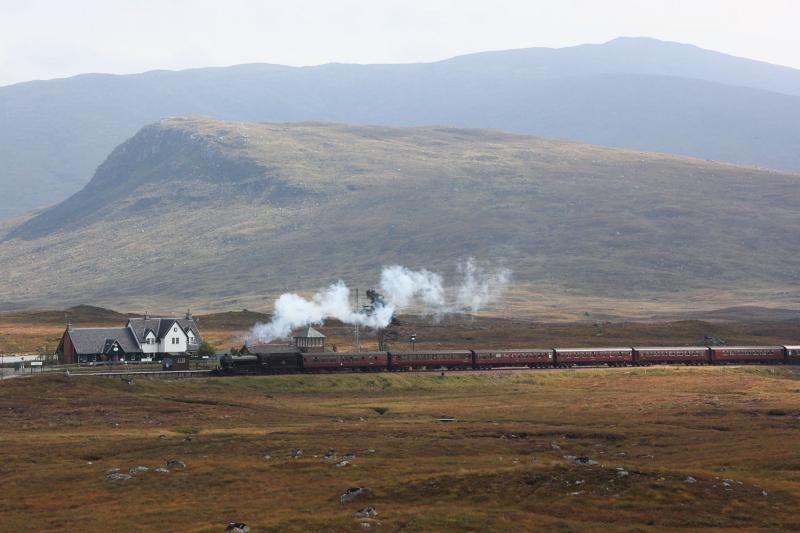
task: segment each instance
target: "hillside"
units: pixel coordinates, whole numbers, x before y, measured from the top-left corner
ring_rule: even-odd
[[[113,151],[86,187],[66,201],[0,233],[0,260],[6,274],[0,281],[0,299],[4,308],[67,306],[85,302],[117,308],[270,309],[270,297],[287,289],[309,291],[340,278],[366,289],[374,282],[382,265],[396,263],[451,272],[458,260],[472,255],[482,261],[503,262],[514,271],[514,289],[495,311],[598,312],[632,314],[755,304],[793,308],[798,299],[800,214],[796,200],[800,177],[668,155],[620,150],[516,135],[498,131],[434,127],[396,128],[319,124],[249,124],[194,118],[167,120],[148,126]]]
[[[0,119],[0,219],[58,202],[81,188],[109,152],[145,125],[167,116],[207,115],[230,120],[280,122],[318,120],[363,124],[408,125],[440,124],[461,127],[491,127],[509,131],[619,147],[683,154],[714,160],[800,171],[800,71],[734,57],[686,45],[641,38],[622,38],[600,45],[587,45],[558,49],[535,48],[468,55],[430,64],[368,65],[333,64],[300,68],[261,64],[120,76],[96,74],[0,87]]]

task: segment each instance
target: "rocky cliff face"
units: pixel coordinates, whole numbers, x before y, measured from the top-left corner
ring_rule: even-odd
[[[145,127],[133,137],[116,148],[98,168],[92,180],[80,191],[61,203],[38,214],[25,223],[13,229],[5,238],[36,239],[65,229],[73,230],[110,218],[146,212],[154,214],[160,210],[196,207],[247,191],[268,196],[267,201],[279,203],[286,200],[287,195],[301,194],[302,190],[266,176],[264,169],[244,153],[235,153],[237,139],[229,139],[184,128],[184,121],[172,120]]]

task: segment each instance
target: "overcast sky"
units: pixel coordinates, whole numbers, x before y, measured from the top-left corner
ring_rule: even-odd
[[[470,52],[538,46],[559,47],[591,42],[604,42],[619,36],[647,36],[688,43],[736,55],[800,68],[800,0],[297,0],[0,0],[0,86],[33,79],[46,79],[88,72],[132,73],[155,69],[175,69],[257,62],[308,65],[330,62],[385,63],[432,61]]]

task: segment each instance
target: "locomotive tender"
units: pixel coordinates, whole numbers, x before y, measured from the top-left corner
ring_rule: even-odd
[[[461,370],[476,370],[511,367],[547,368],[581,366],[646,366],[656,364],[684,364],[688,365],[711,364],[800,364],[800,346],[689,346],[685,347],[580,348],[481,350],[398,351],[382,352],[302,352],[288,347],[284,353],[278,349],[265,353],[241,355],[226,355],[221,358],[219,372],[224,375],[273,374],[281,373],[354,371]]]

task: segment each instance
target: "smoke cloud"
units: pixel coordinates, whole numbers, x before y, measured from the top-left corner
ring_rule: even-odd
[[[269,342],[275,339],[287,339],[294,329],[310,325],[322,325],[326,319],[337,319],[344,323],[363,326],[373,329],[381,329],[388,326],[395,313],[412,308],[426,315],[442,316],[453,313],[475,313],[488,304],[500,297],[511,278],[511,271],[505,268],[486,269],[477,265],[474,259],[470,259],[457,266],[458,283],[447,288],[441,275],[427,270],[412,270],[399,265],[384,267],[381,273],[378,289],[384,300],[368,311],[352,308],[350,290],[341,280],[316,293],[310,300],[293,293],[285,293],[275,301],[273,319],[270,323],[257,323],[246,337],[247,342]]]

